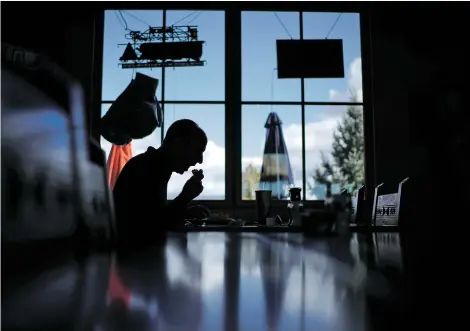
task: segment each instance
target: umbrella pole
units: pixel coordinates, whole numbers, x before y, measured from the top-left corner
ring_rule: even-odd
[[[280,177],[280,172],[279,159],[280,155],[279,150],[279,136],[280,135],[276,134],[275,139],[276,137],[276,159],[277,177],[277,193],[278,199],[281,199],[280,188],[281,190]],[[281,129],[279,128],[281,127],[277,128],[275,129]],[[279,132],[275,132],[277,133]]]
[[[276,155],[277,167],[276,165],[277,171],[277,194],[279,200],[280,198],[280,183],[279,166],[279,151],[275,151],[277,152]]]

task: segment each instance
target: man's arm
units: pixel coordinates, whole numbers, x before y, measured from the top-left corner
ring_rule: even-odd
[[[167,216],[167,220],[170,222],[169,226],[180,226],[184,225],[184,220],[187,213],[187,210],[191,200],[186,198],[184,194],[180,194],[173,200],[168,202],[164,208],[163,214]]]
[[[151,194],[151,192],[144,192],[148,194],[137,194],[133,198],[134,204],[132,216],[126,220],[126,228],[125,233],[120,233],[125,245],[138,246],[152,245],[159,241],[162,235],[166,232],[184,226],[184,220],[187,209],[187,200],[180,196],[167,203],[166,199],[158,194]]]
[[[167,215],[172,215],[177,225],[184,225],[184,219],[187,214],[189,205],[192,200],[200,194],[203,190],[202,182],[201,182],[204,177],[202,170],[192,170],[193,175],[185,184],[179,196],[172,201],[166,205],[166,209]]]

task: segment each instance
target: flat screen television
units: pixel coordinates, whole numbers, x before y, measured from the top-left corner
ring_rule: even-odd
[[[278,78],[282,79],[289,78],[344,78],[344,70],[343,43],[341,39],[317,39],[307,40],[277,40],[277,66]]]

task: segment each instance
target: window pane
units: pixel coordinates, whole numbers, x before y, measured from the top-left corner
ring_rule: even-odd
[[[204,156],[204,161],[202,165],[196,165],[195,168],[204,170],[204,181],[203,179],[204,190],[198,199],[207,200],[225,200],[225,105],[186,105],[165,104],[164,114],[165,126],[165,132],[172,123],[180,119],[190,119],[194,121],[205,131],[208,138],[208,144]],[[184,175],[173,174],[168,186],[168,199],[172,199],[180,193],[184,184],[191,176],[192,167]]]
[[[132,140],[132,155],[134,156],[142,153],[146,151],[149,146],[157,148],[160,146],[161,140],[161,129],[157,128],[152,134],[142,139]],[[112,144],[105,139],[101,135],[100,143],[106,154],[106,159],[108,159],[111,150]],[[102,104],[101,109],[101,116],[104,116],[112,104]]]
[[[361,55],[360,20],[359,14],[355,13],[318,13],[303,13],[303,27],[304,39],[325,39],[328,34],[328,39],[343,39],[343,45],[345,78],[315,79],[305,79],[305,101],[317,102],[333,101],[337,102],[344,101],[350,101],[351,97],[350,91],[355,92],[359,101],[362,101],[362,78]]]
[[[274,160],[273,165],[270,170],[276,174],[284,172],[283,166],[287,166],[286,160],[289,160],[292,171],[293,179],[293,184],[298,187],[302,187],[302,141],[301,118],[301,106],[269,106],[245,105],[242,109],[242,160],[241,164],[242,168],[242,200],[254,200],[254,190],[258,189],[259,185],[261,168],[263,163],[264,152],[266,143],[267,131],[265,127],[268,117],[272,112],[276,113],[282,123],[281,127],[286,146],[288,153],[288,158],[280,158],[276,160],[271,157],[264,158],[265,162]],[[277,184],[263,186],[274,191],[279,189]],[[281,180],[281,193],[286,193],[285,190],[286,181]]]
[[[363,112],[361,106],[307,106],[306,111],[306,135],[305,139],[306,149],[307,193],[307,199],[316,200],[321,200],[325,198],[327,181],[332,183],[332,192],[336,193],[345,188],[352,190],[364,183],[364,147],[363,124]],[[328,170],[329,167],[322,164],[322,153],[327,162],[331,167],[332,171]]]
[[[203,53],[201,60],[206,61],[204,66],[165,68],[165,100],[169,101],[174,100],[223,101],[225,97],[225,30],[224,21],[225,19],[223,11],[167,11],[167,25],[186,26],[196,26],[198,30],[198,40],[206,42],[203,45]]]
[[[149,25],[154,26],[161,26],[163,17],[162,11],[150,11],[140,10],[136,11],[132,10],[127,11],[105,10],[104,35],[103,62],[102,100],[113,101],[123,92],[137,72],[159,79],[159,86],[157,90],[157,98],[161,100],[161,68],[137,69],[123,69],[119,66],[120,58],[123,54],[127,43],[133,41],[126,38],[128,33],[125,29],[126,24],[129,29],[143,32],[148,29]],[[126,44],[123,46],[118,46],[118,44]],[[149,23],[145,25],[142,21]]]
[[[295,39],[299,39],[299,13],[295,12],[242,12],[242,99],[245,101],[300,101],[301,97],[299,79],[277,79],[277,71],[273,70],[277,67],[276,42],[277,39],[290,39],[289,33]],[[283,24],[288,32],[284,29]]]

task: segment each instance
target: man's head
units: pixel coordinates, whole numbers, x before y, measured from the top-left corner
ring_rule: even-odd
[[[183,119],[174,122],[168,129],[163,142],[163,146],[171,151],[173,158],[173,171],[181,174],[188,170],[190,167],[203,162],[203,154],[206,148],[207,142],[207,137],[205,133],[194,121],[187,119]]]

